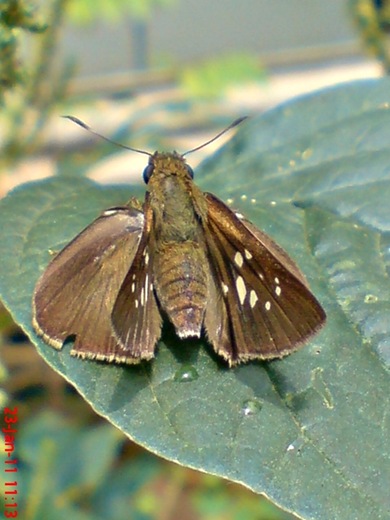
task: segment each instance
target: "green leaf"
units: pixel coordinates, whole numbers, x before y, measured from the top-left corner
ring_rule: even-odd
[[[36,281],[49,261],[48,249],[58,250],[106,207],[123,202],[136,191],[130,187],[102,188],[85,179],[57,178],[24,185],[0,202],[0,232],[1,254],[0,291],[4,302],[50,364],[75,386],[95,410],[148,450],[184,465],[240,482],[303,518],[319,520],[382,519],[389,518],[389,365],[390,172],[390,139],[389,80],[382,80],[343,85],[292,101],[242,125],[232,140],[198,169],[197,184],[224,199],[234,199],[233,205],[280,243],[299,264],[329,316],[324,330],[300,351],[280,361],[255,363],[228,370],[203,341],[186,343],[166,334],[159,344],[155,361],[137,366],[122,367],[70,358],[68,345],[59,353],[35,337],[31,325],[31,298]]]

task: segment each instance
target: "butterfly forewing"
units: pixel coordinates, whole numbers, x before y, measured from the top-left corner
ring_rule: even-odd
[[[93,358],[109,361],[130,362],[128,354],[113,333],[111,319],[111,313],[117,294],[134,258],[141,237],[143,226],[143,213],[132,206],[108,209],[71,242],[54,258],[37,283],[33,298],[33,325],[38,334],[53,347],[60,349],[67,338],[74,337],[74,345],[71,353],[82,357]]]
[[[122,343],[129,354],[134,360],[149,359],[153,358],[156,343],[160,337],[162,320],[154,292],[152,267],[153,255],[153,236],[150,232],[152,228],[152,213],[145,203],[145,222],[142,238],[132,264],[120,288],[112,313],[112,322],[116,337]]]
[[[213,334],[208,333],[215,349],[232,364],[254,358],[270,358],[281,357],[294,350],[320,328],[325,320],[325,314],[322,308],[308,288],[305,278],[286,253],[252,225],[240,219],[223,203],[211,194],[205,194],[208,204],[208,221],[206,225],[206,236],[212,267],[221,285],[220,289],[226,310],[221,306],[221,312],[229,318],[221,320],[225,325],[225,331],[219,331],[219,337],[230,338],[219,343],[213,340]]]

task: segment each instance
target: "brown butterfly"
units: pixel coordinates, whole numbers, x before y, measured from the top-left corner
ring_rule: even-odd
[[[80,357],[120,363],[134,363],[153,358],[157,342],[161,336],[162,316],[169,318],[179,338],[198,337],[204,332],[215,351],[232,365],[254,359],[280,358],[292,352],[321,328],[326,318],[324,310],[309,289],[307,281],[296,265],[282,249],[241,215],[233,211],[214,195],[203,192],[193,183],[193,170],[179,153],[149,153],[137,150],[150,156],[144,172],[147,191],[143,205],[133,198],[127,205],[108,209],[69,243],[51,262],[37,283],[33,298],[33,327],[50,346],[60,349],[67,338],[74,338],[72,354]],[[91,129],[77,119],[67,116],[84,128]],[[241,118],[227,128],[237,126]]]

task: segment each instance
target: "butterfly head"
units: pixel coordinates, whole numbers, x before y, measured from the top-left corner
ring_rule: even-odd
[[[143,175],[144,182],[148,184],[152,177],[157,181],[169,177],[177,177],[183,179],[193,179],[194,174],[192,169],[186,162],[183,156],[176,152],[166,153],[155,152],[150,158],[148,164],[144,170]]]

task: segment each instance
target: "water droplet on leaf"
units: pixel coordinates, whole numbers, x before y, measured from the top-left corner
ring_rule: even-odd
[[[258,400],[254,399],[250,399],[245,401],[244,402],[241,411],[244,416],[248,416],[253,415],[259,412],[262,408],[262,403]]]
[[[300,455],[304,445],[304,443],[303,439],[299,438],[298,438],[287,446],[286,451],[292,454]]]
[[[191,382],[197,379],[198,379],[199,375],[197,371],[193,366],[187,366],[189,365],[185,366],[184,366],[177,370],[174,376],[174,380],[180,382]]]

